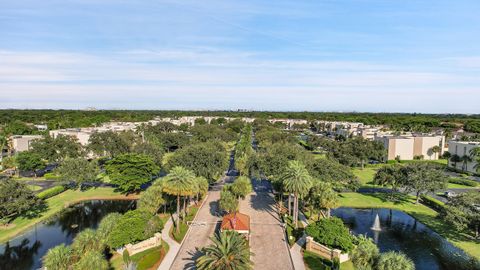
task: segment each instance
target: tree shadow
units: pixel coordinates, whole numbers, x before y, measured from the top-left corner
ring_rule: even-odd
[[[221,214],[218,201],[213,201],[209,202],[209,210],[211,215],[214,216],[218,216],[216,217],[222,216],[222,212]]]
[[[280,221],[277,211],[275,208],[275,201],[272,196],[268,193],[264,192],[255,192],[257,193],[251,195],[250,198],[250,206],[256,211],[266,212],[268,213],[277,220]]]
[[[191,257],[183,260],[185,260],[189,262],[186,264],[184,269],[187,270],[192,270],[196,269],[196,260],[200,257],[205,254],[201,249],[197,248],[196,247],[195,251],[189,251],[188,253]]]
[[[25,212],[18,215],[17,217],[24,217],[28,219],[32,219],[41,216],[41,214],[47,211],[48,209],[48,204],[46,204],[43,200],[40,204],[32,208]]]
[[[391,202],[397,205],[398,204],[402,204],[411,203],[411,201],[409,195],[401,193],[363,193],[363,195],[373,197],[379,199],[383,202]]]

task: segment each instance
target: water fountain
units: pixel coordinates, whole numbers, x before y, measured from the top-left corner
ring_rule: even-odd
[[[370,228],[374,231],[381,231],[380,222],[379,216],[377,212],[375,219],[375,220],[372,227]]]

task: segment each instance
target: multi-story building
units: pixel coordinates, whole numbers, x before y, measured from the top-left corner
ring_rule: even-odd
[[[96,129],[92,128],[70,128],[68,129],[52,130],[48,133],[54,138],[55,138],[60,135],[67,136],[71,136],[77,139],[77,141],[81,144],[85,146],[89,143],[90,136],[95,132],[97,131]]]
[[[457,155],[462,160],[456,161],[453,159],[449,159],[448,166],[455,169],[469,172],[473,173],[477,173],[477,164],[474,157],[472,159],[472,150],[480,147],[480,142],[476,142],[456,141],[453,140],[448,142],[448,150],[451,155]],[[463,159],[464,155],[470,158]]]
[[[14,154],[20,152],[27,151],[31,149],[31,143],[35,140],[43,138],[43,136],[41,135],[14,135],[9,138],[10,143],[10,147],[12,154]]]
[[[412,135],[410,136],[406,135],[402,136],[384,135],[382,136],[376,136],[375,140],[382,142],[387,150],[387,160],[392,160],[398,158],[402,160],[412,160],[416,157],[420,157],[424,159],[435,160],[439,158],[443,153],[445,142],[445,137],[437,135]],[[436,145],[438,148],[438,152],[434,151]]]

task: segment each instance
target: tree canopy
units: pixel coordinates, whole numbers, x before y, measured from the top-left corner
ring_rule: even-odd
[[[140,154],[122,154],[108,161],[105,167],[107,173],[111,180],[111,183],[116,184],[121,191],[126,192],[132,192],[140,190],[142,185],[152,180],[152,177],[158,174],[160,169],[152,160],[150,157]]]

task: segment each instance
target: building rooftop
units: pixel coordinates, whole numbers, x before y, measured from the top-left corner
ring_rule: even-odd
[[[231,213],[224,216],[222,222],[221,226],[221,230],[228,230],[245,231],[249,231],[250,229],[250,217],[247,215],[237,212],[235,213]]]

